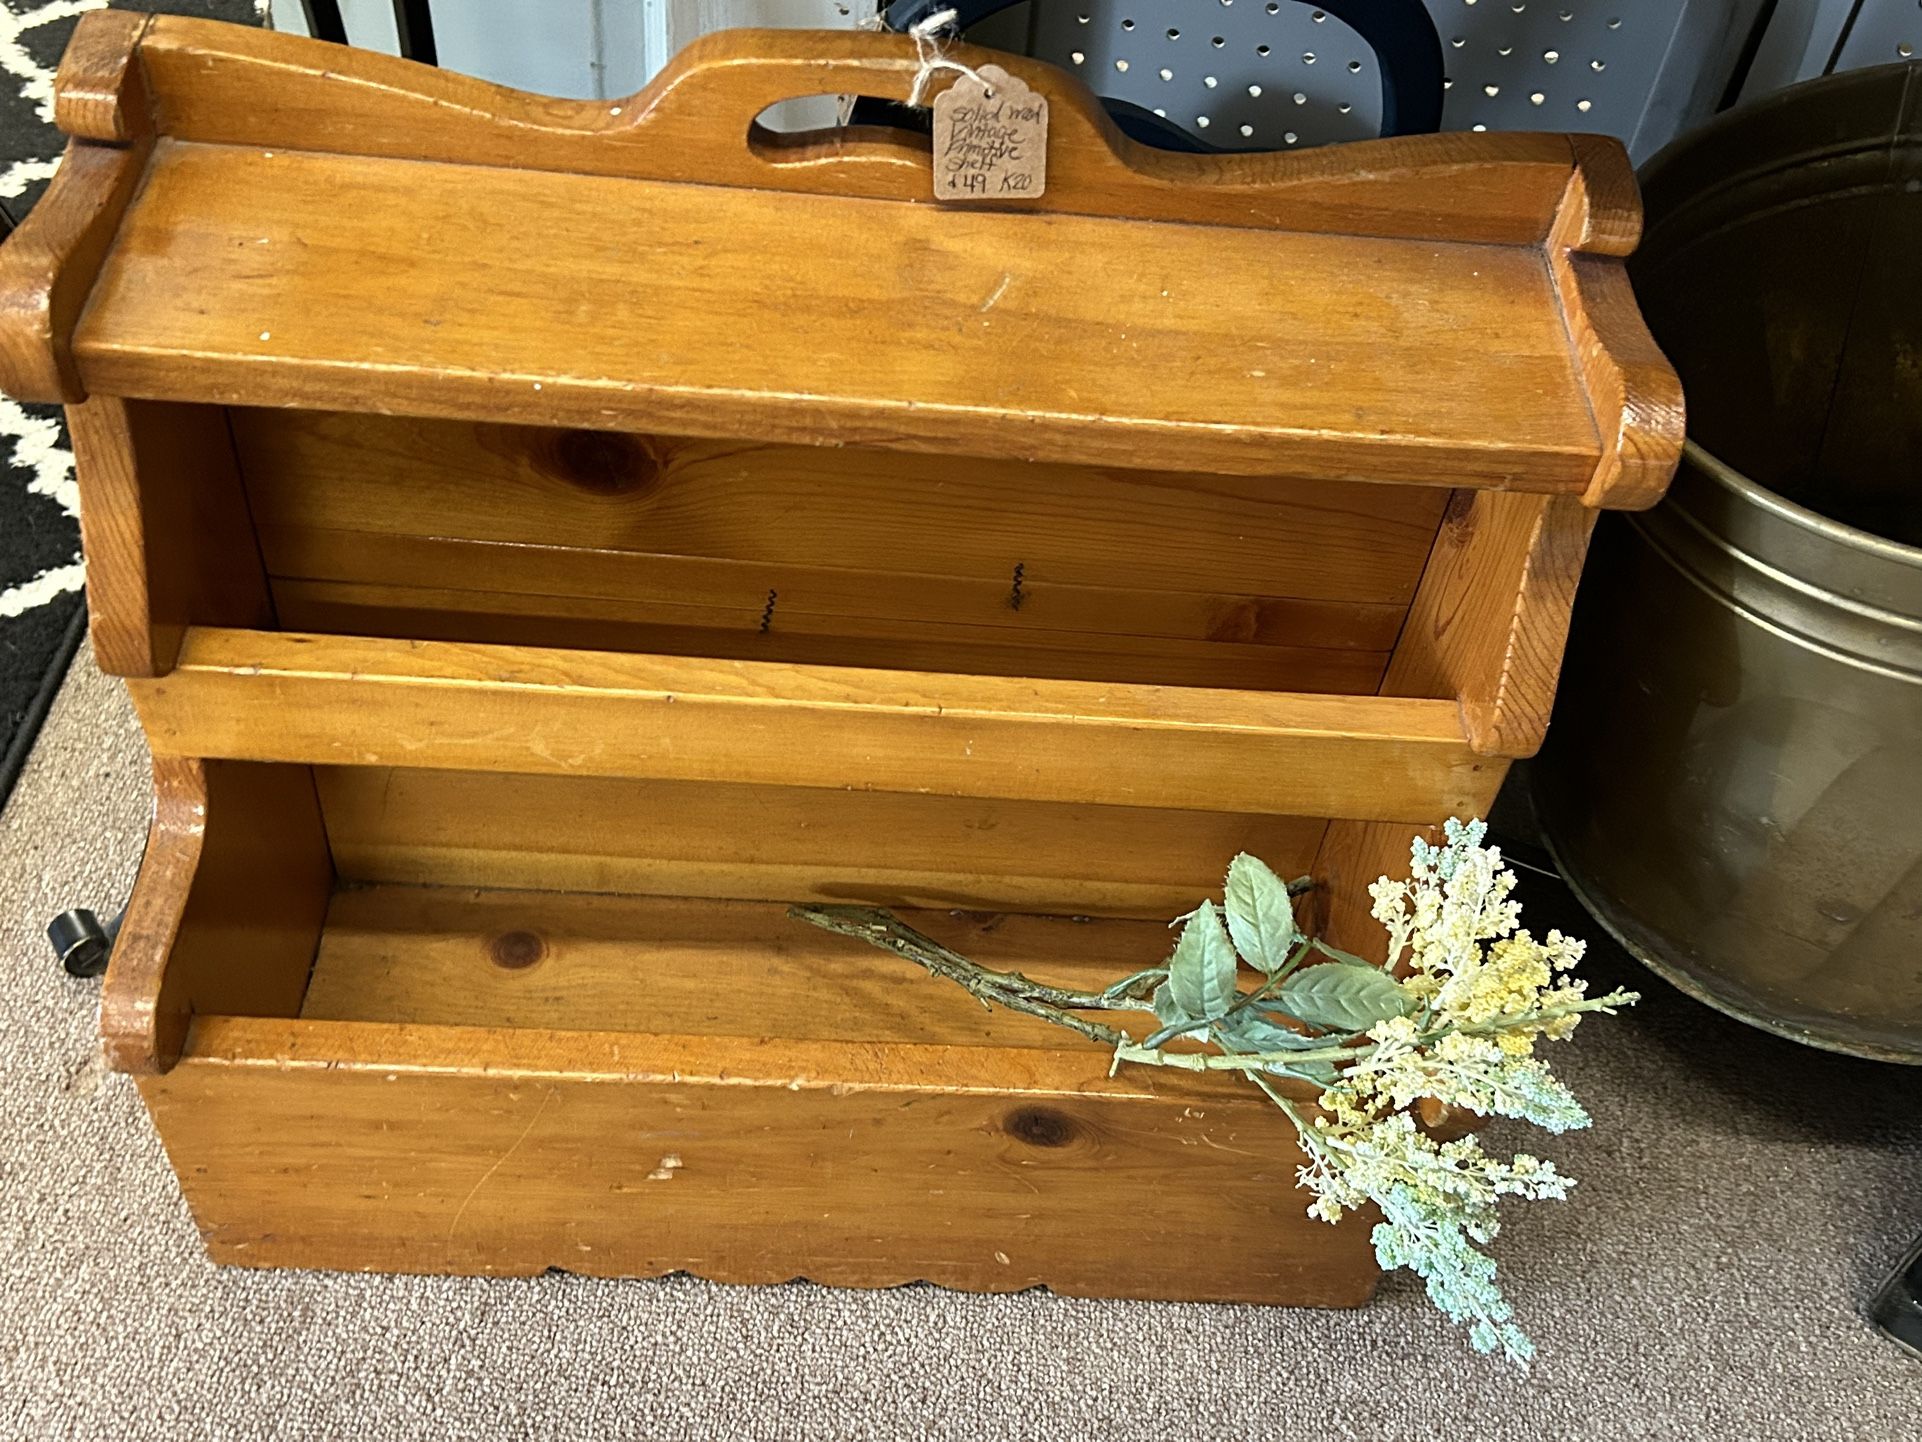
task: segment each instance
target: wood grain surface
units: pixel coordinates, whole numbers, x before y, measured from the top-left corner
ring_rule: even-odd
[[[81,528],[88,563],[89,625],[96,663],[109,674],[134,677],[161,675],[171,668],[188,625],[272,626],[276,619],[235,464],[231,438],[223,412],[215,407],[124,400],[102,395],[66,410],[82,507]]]
[[[1581,492],[1599,465],[1600,443],[1541,250],[1210,226],[1143,225],[1104,217],[981,213],[814,195],[213,145],[162,141],[72,342],[87,386],[115,393],[275,406],[339,407],[364,375],[378,375],[382,408],[418,414],[1225,473]],[[856,253],[887,257],[872,267],[846,264]]]
[[[112,147],[75,141],[67,146],[60,166],[41,198],[0,248],[0,390],[19,402],[78,403],[87,393],[71,346],[73,330],[116,232],[121,215],[145,175],[149,146]]]
[[[1379,681],[1388,653],[1346,649],[1187,641],[987,624],[922,623],[798,614],[762,595],[748,608],[696,608],[477,591],[280,581],[273,588],[277,616],[289,629],[374,636],[557,647],[752,661],[781,660],[813,665],[1280,692],[1366,693]]]
[[[177,1058],[195,1014],[292,1015],[305,993],[334,876],[309,769],[158,757],[154,763],[155,814],[139,875],[103,982],[100,1025],[106,1059],[117,1070],[138,1074],[164,1073]]]
[[[1168,920],[1219,891],[1228,858],[1248,850],[1289,878],[1309,874],[1325,823],[1309,818],[1232,812],[954,798],[877,791],[350,766],[314,768],[335,865],[346,880],[652,895],[857,903]]]
[[[348,374],[373,363],[388,409],[568,425],[1267,475],[1579,492],[1595,505],[1648,505],[1665,483],[1681,439],[1678,391],[1620,282],[1619,260],[1640,230],[1633,183],[1619,146],[1596,136],[1422,136],[1295,155],[1195,157],[1152,151],[1123,140],[1079,81],[1046,66],[1009,60],[1055,109],[1050,188],[1031,210],[990,214],[929,204],[926,142],[900,132],[846,131],[779,142],[753,122],[765,105],[806,93],[904,94],[916,64],[903,36],[729,31],[694,45],[642,95],[610,107],[529,96],[384,56],[167,16],[150,23],[89,15],[77,31],[59,113],[73,136],[114,156],[115,178],[74,185],[64,218],[56,205],[0,318],[0,362],[21,392],[79,400],[90,386],[126,396],[327,407],[354,393]],[[754,327],[761,284],[778,271],[783,326]],[[841,266],[845,254],[891,255],[886,266]],[[886,363],[870,364],[875,335],[889,335]],[[379,334],[379,357],[360,355],[359,338]],[[746,330],[753,346],[713,341]]]
[[[1458,706],[1450,701],[1112,685],[433,642],[192,629],[172,674],[129,684],[155,753],[239,759],[763,783],[941,795],[1417,821],[1483,809],[1499,776],[1464,740]]]
[[[985,1007],[952,982],[931,977],[905,961],[793,920],[784,903],[376,885],[343,890],[334,898],[300,1015],[307,1019],[598,1032],[639,1032],[803,1041],[1087,1050],[1087,1039],[1036,1018]],[[1173,943],[1166,920],[1126,920],[901,909],[903,921],[985,966],[1016,970],[1048,984],[1095,989],[1167,959]],[[1158,1029],[1151,1012],[1113,1017],[1140,1036]]]
[[[1306,600],[1404,607],[1413,594],[1447,498],[1443,493],[1372,486],[899,453],[352,414],[235,410],[231,417],[252,511],[268,539],[270,570],[285,577],[637,598],[648,571],[633,561],[615,574],[578,550],[783,569],[793,565],[856,574],[834,606],[887,614],[901,596],[870,597],[871,576],[978,580],[1003,612],[1013,566],[1024,565],[1025,610],[1045,607],[1050,586],[1099,587],[1103,593],[1063,626],[1093,630],[1094,616],[1139,592],[1127,625],[1149,635],[1150,615],[1171,593],[1219,596],[1225,610],[1244,598]],[[742,593],[717,587],[720,565],[674,569],[644,597],[686,604],[720,604]],[[1394,632],[1369,631],[1363,639],[1299,628],[1220,638],[1387,649]],[[491,543],[480,579],[464,569],[482,558],[470,548],[435,554],[452,541]],[[925,619],[981,619],[975,608],[914,613]],[[1233,616],[1216,616],[1217,630],[1232,631]]]
[[[1460,492],[1440,530],[1436,548],[1382,684],[1384,696],[1454,695],[1461,702],[1464,727],[1478,753],[1515,759],[1535,754],[1546,735],[1578,582],[1597,512],[1568,497],[1551,498]]]
[[[179,1066],[141,1081],[212,1257],[228,1264],[406,1272],[645,1276],[680,1270],[727,1282],[778,1282],[800,1277],[841,1286],[890,1286],[920,1280],[981,1292],[1042,1286],[1070,1295],[1359,1306],[1376,1283],[1366,1218],[1335,1229],[1307,1218],[1292,1178],[1300,1157],[1287,1119],[1253,1088],[1130,1071],[1110,1080],[1101,1051],[818,1042],[207,1017],[196,1023]]]
[[[1661,500],[1679,461],[1685,429],[1685,405],[1679,378],[1648,332],[1623,267],[1602,257],[1628,255],[1640,237],[1641,211],[1634,177],[1618,147],[1602,136],[1569,136],[1577,157],[1568,192],[1550,233],[1547,251],[1603,446],[1603,459],[1583,499],[1591,506],[1642,510]]]
[[[295,629],[975,673],[1300,691],[1372,692],[1430,548],[1445,496],[1435,491],[1289,482],[355,415],[235,410],[234,431],[282,622]]]
[[[161,130],[180,139],[272,149],[325,149],[336,153],[932,203],[930,141],[910,132],[871,127],[782,139],[753,125],[760,112],[786,98],[851,92],[904,100],[920,67],[907,37],[869,33],[734,29],[705,36],[682,50],[645,91],[616,105],[532,95],[366,51],[347,52],[298,38],[163,15],[139,46]],[[1575,160],[1567,136],[1457,133],[1408,137],[1323,151],[1197,156],[1146,148],[1123,137],[1081,80],[1042,61],[961,45],[950,53],[973,64],[999,63],[1050,100],[1050,182],[1031,210],[1282,230],[1531,244],[1543,240]]]

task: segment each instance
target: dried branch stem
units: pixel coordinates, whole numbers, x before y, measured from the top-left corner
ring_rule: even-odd
[[[797,905],[790,908],[790,915],[820,928],[867,942],[915,964],[936,976],[956,982],[986,1006],[999,1005],[1055,1023],[1113,1048],[1130,1042],[1127,1033],[1077,1014],[1083,1011],[1138,1010],[1144,1002],[1122,994],[1080,992],[1049,986],[1017,973],[997,971],[978,965],[882,910],[861,907]]]

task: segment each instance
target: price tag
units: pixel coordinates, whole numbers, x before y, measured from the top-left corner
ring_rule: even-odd
[[[960,202],[1000,202],[1028,200],[1045,191],[1048,114],[1047,100],[997,66],[990,65],[961,77],[934,100],[934,188],[936,200]]]

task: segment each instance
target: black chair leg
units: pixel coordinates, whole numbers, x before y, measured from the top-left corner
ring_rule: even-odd
[[[49,942],[69,975],[80,977],[97,977],[104,973],[124,918],[124,911],[103,925],[92,910],[76,908],[58,915],[48,923],[46,931]]]

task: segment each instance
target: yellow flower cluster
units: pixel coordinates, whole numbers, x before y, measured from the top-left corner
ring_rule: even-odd
[[[1499,848],[1482,846],[1482,826],[1451,823],[1446,844],[1438,848],[1417,842],[1406,882],[1380,878],[1371,889],[1374,915],[1389,932],[1390,955],[1407,969],[1401,986],[1429,1024],[1488,1032],[1503,1055],[1513,1058],[1531,1056],[1536,1038],[1564,1039],[1576,1028],[1580,1014],[1565,1009],[1584,998],[1584,984],[1562,976],[1581,960],[1585,944],[1553,930],[1541,939],[1518,927],[1519,905],[1512,898],[1516,877],[1503,865]]]
[[[1500,1048],[1510,1056],[1528,1056],[1538,1035],[1557,1041],[1570,1036],[1579,1022],[1581,1013],[1562,1010],[1586,996],[1586,984],[1571,978],[1556,978],[1579,961],[1583,947],[1552,931],[1546,941],[1538,941],[1527,930],[1520,930],[1489,943],[1484,953],[1446,979],[1435,992],[1432,1004],[1439,1019],[1457,1026],[1491,1029]]]
[[[1386,1018],[1367,1030],[1374,1049],[1352,1063],[1320,1099],[1331,1128],[1348,1134],[1370,1129],[1423,1096],[1480,1113],[1524,1117],[1555,1130],[1586,1122],[1578,1103],[1534,1055],[1537,1038],[1563,1039],[1574,1030],[1584,1009],[1585,985],[1566,974],[1582,957],[1584,945],[1553,930],[1541,939],[1519,925],[1519,907],[1512,897],[1515,881],[1496,848],[1484,846],[1481,823],[1449,823],[1444,847],[1416,843],[1406,883],[1383,878],[1371,889],[1375,915],[1389,931],[1390,952],[1407,970],[1399,984],[1406,1001],[1403,1014]]]
[[[1552,974],[1547,955],[1526,930],[1495,940],[1480,957],[1470,954],[1467,965],[1452,974],[1436,996],[1436,1010],[1450,1021],[1465,1024],[1487,1023],[1497,1017],[1534,1010]]]
[[[1296,1119],[1306,1156],[1298,1181],[1315,1195],[1309,1214],[1331,1222],[1369,1201],[1383,1217],[1372,1236],[1383,1267],[1409,1267],[1425,1279],[1430,1297],[1451,1317],[1467,1323],[1477,1350],[1499,1349],[1523,1365],[1532,1351],[1496,1281],[1494,1260],[1476,1248],[1498,1234],[1497,1202],[1501,1197],[1560,1198],[1572,1183],[1549,1163],[1526,1153],[1505,1162],[1488,1154],[1474,1134],[1443,1142],[1421,1130],[1407,1108],[1426,1097],[1482,1115],[1519,1118],[1556,1133],[1590,1125],[1586,1110],[1534,1052],[1537,1039],[1569,1036],[1587,1010],[1611,1011],[1636,999],[1626,991],[1588,1000],[1583,984],[1567,974],[1582,957],[1584,945],[1553,930],[1540,939],[1520,926],[1513,877],[1479,823],[1449,822],[1443,846],[1416,842],[1408,881],[1379,880],[1371,889],[1374,915],[1388,931],[1390,970],[1399,972],[1401,1010],[1366,1028],[1367,1045],[1319,1095],[1319,1116]]]

